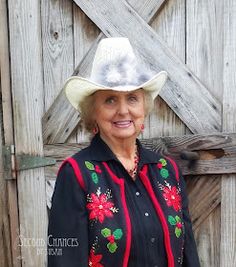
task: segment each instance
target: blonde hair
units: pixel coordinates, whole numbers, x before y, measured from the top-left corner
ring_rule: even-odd
[[[80,104],[80,109],[81,113],[80,114],[84,129],[91,133],[93,132],[94,127],[96,127],[95,116],[95,93],[84,98],[82,102]],[[146,91],[144,91],[144,101],[145,117],[150,113],[153,107],[154,103],[154,101],[152,97],[150,92]]]

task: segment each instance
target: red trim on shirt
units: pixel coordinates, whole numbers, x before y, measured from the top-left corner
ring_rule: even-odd
[[[74,171],[78,182],[82,189],[85,191],[85,185],[80,169],[78,165],[78,164],[75,159],[71,158],[67,158],[62,164],[59,169],[60,172],[61,167],[67,162],[71,165]]]
[[[177,181],[179,182],[179,173],[177,165],[175,161],[169,157],[166,157],[170,162],[172,165],[174,169],[176,176]]]
[[[111,170],[106,162],[102,162],[109,174],[114,181],[114,182],[120,186],[121,198],[122,204],[124,209],[124,213],[127,227],[127,232],[126,247],[124,255],[123,266],[123,267],[127,267],[128,265],[129,258],[131,245],[131,223],[127,206],[126,202],[125,193],[124,180],[120,178],[117,177]]]
[[[151,184],[148,177],[147,176],[147,165],[144,165],[142,170],[140,172],[140,177],[146,189],[149,194],[154,206],[158,216],[159,216],[162,226],[164,234],[164,242],[167,254],[168,262],[168,267],[174,267],[174,259],[171,246],[169,230],[163,211],[156,197]]]

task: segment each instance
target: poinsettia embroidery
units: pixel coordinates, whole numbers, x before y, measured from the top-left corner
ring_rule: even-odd
[[[88,161],[85,161],[85,165],[87,168],[88,169],[91,171],[91,176],[92,180],[96,185],[99,181],[99,178],[98,173],[100,174],[102,172],[99,166],[97,165],[94,166],[94,164]]]
[[[116,242],[114,242],[122,238],[123,234],[122,230],[118,228],[119,229],[117,229],[112,233],[110,229],[106,228],[105,228],[101,230],[101,234],[110,242],[107,245],[107,249],[108,247],[109,252],[113,253],[117,250],[118,246]]]
[[[175,226],[175,234],[177,238],[179,238],[182,232],[182,229],[183,225],[179,216],[176,216],[174,217],[170,215],[168,217],[168,222],[173,226]]]
[[[157,164],[157,166],[160,171],[161,176],[165,179],[169,177],[169,173],[168,169],[165,168],[167,164],[167,161],[165,159],[161,158]]]
[[[91,248],[90,253],[88,265],[90,267],[103,267],[105,266],[100,263],[100,262],[102,258],[102,255],[101,254],[95,255],[93,248],[92,250]]]
[[[111,198],[111,191],[108,190],[105,194],[102,194],[100,188],[98,188],[95,195],[94,193],[93,193],[87,197],[89,203],[86,206],[89,211],[90,211],[89,218],[91,220],[98,220],[102,224],[106,216],[107,217],[113,217],[113,213],[119,212],[118,211],[118,209],[114,207],[114,203],[108,200]]]
[[[177,190],[176,186],[171,187],[170,184],[169,186],[163,187],[163,192],[164,190],[163,196],[166,201],[167,205],[167,206],[172,207],[176,210],[174,211],[179,211],[181,208],[181,198],[179,194],[179,190]]]

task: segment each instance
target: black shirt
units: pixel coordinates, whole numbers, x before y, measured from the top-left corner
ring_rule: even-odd
[[[128,267],[164,267],[168,266],[166,251],[164,244],[164,235],[161,223],[149,194],[141,181],[138,173],[135,181],[130,177],[128,173],[120,162],[101,138],[97,135],[92,141],[90,146],[84,150],[74,155],[75,160],[78,156],[81,162],[91,160],[91,162],[106,162],[115,175],[124,179],[125,196],[131,224],[132,232],[131,246],[128,263]],[[88,212],[85,207],[87,203],[84,192],[78,182],[75,174],[70,164],[66,163],[59,171],[52,200],[52,207],[49,219],[48,235],[53,239],[52,237],[69,237],[73,238],[75,246],[63,246],[63,251],[62,255],[55,255],[55,246],[49,246],[48,254],[48,266],[52,267],[69,266],[67,267],[82,266],[88,266],[88,256],[80,252],[87,251],[88,255],[91,246],[88,239],[88,232],[90,228],[90,222]],[[191,224],[187,210],[186,208],[183,215],[186,217],[185,238],[185,243],[189,246],[184,251],[184,266],[199,267],[199,263],[192,231]],[[137,139],[140,159],[138,169],[140,171],[144,165],[153,164],[157,162],[156,155],[154,158],[154,153],[142,147]],[[115,265],[102,265],[102,258],[95,257],[96,267],[121,266]],[[111,253],[104,251],[103,258],[110,257]],[[188,202],[184,194],[183,205],[186,206]],[[84,177],[84,179],[90,179],[90,177]],[[76,240],[78,244],[76,247]]]

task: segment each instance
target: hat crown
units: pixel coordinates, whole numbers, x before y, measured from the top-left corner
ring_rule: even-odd
[[[95,55],[92,67],[90,79],[94,82],[108,87],[135,86],[137,86],[149,80],[153,74],[144,71],[144,67],[139,64],[128,38],[120,37],[113,38],[106,38],[101,41],[98,46]]]

